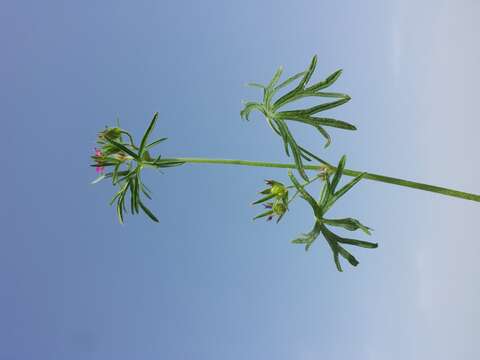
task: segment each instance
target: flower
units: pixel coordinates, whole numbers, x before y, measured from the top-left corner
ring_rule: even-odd
[[[104,173],[105,167],[100,165],[100,160],[103,156],[101,149],[95,148],[95,161],[97,162],[96,171],[97,174],[102,174]]]

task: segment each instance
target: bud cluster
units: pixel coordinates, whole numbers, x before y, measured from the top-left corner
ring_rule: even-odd
[[[128,193],[130,196],[130,213],[137,214],[141,211],[154,221],[158,222],[157,218],[146,206],[142,198],[144,196],[150,199],[151,194],[146,185],[142,182],[141,175],[143,168],[150,167],[157,169],[176,166],[183,164],[183,162],[175,159],[164,159],[159,156],[153,159],[150,154],[151,149],[166,140],[166,138],[161,138],[149,143],[149,138],[154,128],[158,118],[158,113],[155,113],[138,146],[135,143],[131,134],[119,127],[107,127],[98,134],[97,140],[98,148],[95,148],[95,153],[92,157],[95,163],[92,166],[96,167],[96,172],[101,175],[92,183],[95,183],[106,178],[112,178],[112,184],[118,187],[118,191],[112,199],[111,204],[116,202],[118,218],[122,224],[124,213],[128,211],[126,204],[126,198]],[[113,167],[112,171],[108,173],[104,173],[106,167]],[[128,141],[124,141],[123,134],[127,137]]]
[[[274,180],[266,180],[265,182],[269,187],[259,193],[265,196],[258,200],[253,203],[253,205],[263,203],[264,207],[269,210],[262,213],[254,218],[255,219],[266,217],[268,221],[272,220],[277,215],[277,223],[280,221],[288,209],[288,189],[281,183]]]

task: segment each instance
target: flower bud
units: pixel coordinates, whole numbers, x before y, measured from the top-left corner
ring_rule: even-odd
[[[103,140],[106,136],[107,137],[114,140],[118,139],[121,135],[121,128],[117,127],[112,127],[114,128],[107,128],[103,131],[99,133],[99,138]]]
[[[280,183],[275,183],[270,190],[271,194],[275,195],[277,197],[282,197],[286,192],[287,191],[284,185]]]
[[[273,205],[272,209],[275,214],[279,216],[283,215],[287,210],[287,208],[282,202],[278,202]]]

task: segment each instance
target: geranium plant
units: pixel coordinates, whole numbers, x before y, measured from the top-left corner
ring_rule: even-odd
[[[157,169],[174,167],[189,163],[234,165],[288,169],[288,177],[291,183],[287,185],[272,179],[266,181],[267,188],[260,191],[260,198],[252,203],[256,205],[263,205],[263,209],[254,219],[264,218],[268,221],[274,219],[278,222],[289,212],[290,204],[298,198],[305,200],[312,209],[313,226],[310,231],[293,240],[292,243],[303,244],[307,251],[321,234],[332,251],[334,261],[338,270],[342,271],[340,256],[354,266],[358,265],[358,261],[345,247],[346,245],[368,248],[377,248],[377,243],[343,237],[334,233],[333,228],[342,228],[352,232],[360,231],[367,235],[371,235],[371,229],[354,218],[348,217],[337,219],[329,218],[327,214],[336,201],[347,193],[359,182],[365,179],[382,182],[479,202],[480,195],[473,194],[436,186],[365,172],[346,169],[346,156],[342,157],[338,163],[334,165],[324,160],[312,152],[299,145],[288,126],[289,122],[298,122],[313,127],[325,140],[325,147],[329,146],[333,140],[325,128],[334,128],[348,130],[356,130],[356,126],[344,121],[321,115],[328,110],[343,105],[351,99],[349,95],[324,90],[332,86],[341,74],[341,70],[336,71],[323,80],[316,82],[311,81],[317,65],[317,57],[314,56],[307,69],[280,82],[283,71],[280,67],[267,85],[255,83],[248,84],[263,90],[263,99],[259,102],[246,102],[240,114],[243,119],[248,120],[252,111],[259,111],[275,134],[281,138],[284,151],[288,157],[292,156],[294,163],[278,163],[258,161],[200,158],[173,157],[167,158],[153,154],[153,149],[167,138],[151,139],[159,114],[155,113],[140,141],[136,142],[131,133],[119,126],[107,127],[97,135],[97,145],[92,158],[99,177],[92,183],[96,183],[108,178],[117,189],[110,203],[115,204],[119,221],[123,224],[126,213],[135,214],[143,213],[157,223],[158,219],[145,203],[145,198],[152,199],[151,192],[142,180],[142,171],[147,168]],[[330,99],[315,106],[290,110],[282,110],[286,104],[293,105],[299,100],[305,98]],[[321,188],[319,197],[312,196],[306,188],[315,184]],[[342,184],[342,175],[354,178]],[[292,170],[296,171],[301,178],[297,179]],[[308,171],[312,171],[314,175],[309,176]],[[279,93],[290,87],[289,91]]]

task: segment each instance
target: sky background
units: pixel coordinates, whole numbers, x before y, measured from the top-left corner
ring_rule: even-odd
[[[479,359],[480,310],[478,218],[480,207],[477,203],[366,181],[362,182],[332,210],[332,216],[357,218],[376,230],[369,240],[380,243],[378,250],[351,249],[361,263],[356,269],[344,264],[345,273],[337,273],[327,245],[320,238],[308,253],[289,241],[311,228],[313,221],[308,207],[299,201],[280,224],[250,221],[259,211],[249,205],[268,177],[286,181],[286,171],[235,167],[189,165],[145,176],[155,194],[151,207],[162,221],[157,225],[142,217],[128,218],[121,227],[108,203],[114,189],[107,183],[89,185],[96,172],[88,167],[97,131],[119,119],[122,125],[140,137],[155,111],[161,114],[156,133],[170,138],[160,149],[165,156],[198,156],[287,161],[280,142],[258,114],[249,123],[240,120],[241,100],[258,100],[260,91],[243,86],[248,81],[267,82],[280,64],[289,75],[305,69],[313,54],[318,54],[317,80],[342,67],[345,71],[332,89],[352,95],[352,101],[328,114],[358,125],[357,133],[332,130],[333,144],[326,152],[319,134],[304,126],[292,127],[303,143],[334,163],[346,153],[349,167],[480,193],[478,161],[478,110],[480,3],[474,0],[430,1],[172,1],[4,1],[0,6],[0,107],[2,111],[2,205],[0,209],[0,360],[31,359],[209,359]]]

